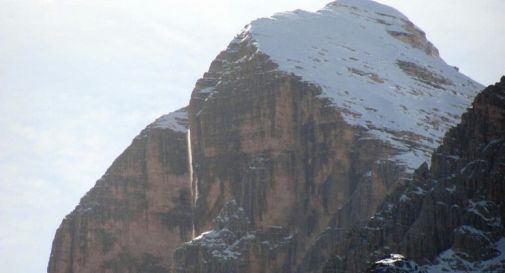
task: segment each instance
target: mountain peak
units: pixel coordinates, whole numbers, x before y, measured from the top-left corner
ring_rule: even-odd
[[[429,161],[430,155],[448,129],[459,122],[460,117],[482,86],[445,63],[439,56],[438,51],[427,39],[425,33],[408,20],[402,13],[390,7],[369,0],[340,0],[331,3],[317,12],[298,10],[276,14],[271,17],[257,19],[249,24],[232,44],[246,43],[254,46],[258,52],[267,55],[278,67],[279,71],[301,77],[303,81],[313,83],[321,88],[321,98],[327,99],[339,110],[347,123],[365,128],[374,137],[391,143],[401,151],[395,159],[412,170],[425,161]],[[420,143],[413,148],[412,142]]]

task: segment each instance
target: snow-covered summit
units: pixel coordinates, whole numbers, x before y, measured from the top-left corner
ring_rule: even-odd
[[[338,0],[315,12],[298,10],[276,14],[272,17],[258,19],[250,23],[232,43],[250,43],[277,64],[279,71],[299,76],[304,80],[321,86],[323,98],[328,98],[341,112],[343,117],[349,124],[367,128],[372,136],[390,143],[400,150],[394,159],[412,169],[429,160],[431,152],[437,147],[446,131],[459,122],[461,116],[482,86],[459,72],[456,68],[448,65],[439,57],[437,49],[426,39],[425,34],[409,21],[407,17],[393,8],[368,0]]]

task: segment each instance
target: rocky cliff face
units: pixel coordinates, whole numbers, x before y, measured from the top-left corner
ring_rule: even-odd
[[[461,124],[449,131],[440,147],[434,152],[431,169],[424,165],[418,169],[414,180],[400,188],[386,200],[381,209],[365,225],[348,233],[337,249],[337,256],[327,265],[326,272],[361,272],[373,261],[390,253],[401,253],[421,265],[422,272],[505,272],[505,96],[505,75],[499,83],[484,90],[475,100],[470,110],[463,115]],[[387,267],[380,262],[369,272],[396,272],[398,271],[376,271]],[[399,272],[418,272],[412,270]]]
[[[187,119],[186,109],[184,109],[159,119],[145,129],[134,139],[132,143],[115,161],[106,173],[82,199],[74,211],[65,218],[56,233],[47,272],[55,273],[86,272],[92,273],[105,272],[115,273],[134,272],[148,272],[155,273],[170,272],[172,260],[171,253],[185,241],[190,240],[192,235],[192,210],[188,168],[188,155],[186,135]]]
[[[282,266],[295,268],[297,262],[317,235],[324,230],[339,208],[352,199],[355,210],[339,223],[346,225],[370,215],[391,186],[388,181],[397,181],[405,168],[390,162],[378,162],[387,154],[394,154],[396,149],[378,140],[369,138],[365,129],[349,126],[330,103],[317,97],[322,91],[317,86],[302,81],[295,76],[268,69],[275,66],[264,54],[255,54],[248,63],[235,64],[236,59],[244,56],[241,52],[253,49],[241,44],[232,44],[230,49],[219,56],[206,76],[200,81],[190,104],[190,125],[193,168],[193,184],[195,195],[195,230],[197,234],[211,230],[210,224],[227,201],[235,200],[251,221],[251,229],[282,227],[289,236],[294,236],[292,244],[296,245],[289,258],[281,262]],[[224,64],[233,66],[223,72],[219,66]],[[213,81],[220,85],[210,87],[206,84]],[[199,92],[213,88],[213,93]]]
[[[286,231],[292,247],[286,254],[276,255],[254,250],[256,242],[235,261],[234,272],[255,272],[249,261],[266,265],[259,272],[318,271],[333,245],[320,246],[334,240],[321,239],[329,226],[343,230],[372,215],[381,201],[398,182],[411,177],[411,169],[426,160],[448,127],[457,122],[457,117],[468,105],[479,86],[444,63],[422,33],[400,13],[390,8],[368,1],[336,1],[317,13],[296,11],[254,21],[218,56],[202,79],[198,81],[190,103],[189,112],[193,168],[192,185],[195,196],[195,230],[197,235],[213,229],[211,223],[226,202],[233,200],[242,208],[250,221],[250,231],[279,227]],[[189,245],[179,250],[177,257],[193,257],[193,246]],[[229,264],[228,260],[206,257],[205,264]],[[202,265],[190,272],[215,272]],[[275,248],[278,244],[265,239],[264,245]],[[362,41],[380,44],[379,49]],[[177,268],[188,268],[191,264],[182,264]]]
[[[386,196],[399,185],[412,179],[413,170],[430,157],[445,132],[459,121],[459,117],[482,87],[441,60],[436,49],[419,29],[398,11],[368,0],[339,0],[314,13],[295,11],[257,20],[248,25],[212,63],[208,72],[196,83],[187,112],[187,125],[182,111],[162,118],[146,128],[62,224],[55,237],[49,272],[317,272],[334,252],[348,230],[373,215]]]

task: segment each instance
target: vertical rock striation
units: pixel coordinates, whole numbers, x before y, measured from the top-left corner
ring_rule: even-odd
[[[429,157],[449,127],[457,123],[461,114],[481,87],[443,62],[422,32],[398,11],[371,1],[343,1],[335,1],[316,13],[294,11],[256,20],[246,27],[212,63],[208,72],[197,83],[192,95],[189,108],[193,170],[192,180],[195,208],[195,235],[213,230],[212,222],[226,203],[232,199],[243,209],[250,222],[251,231],[279,227],[292,236],[290,253],[282,261],[275,257],[275,266],[252,270],[245,265],[252,259],[266,265],[272,258],[265,254],[239,257],[245,267],[235,266],[236,272],[316,272],[335,247],[336,236],[359,221],[365,220],[373,214],[383,199],[399,182],[411,179],[412,170]],[[187,244],[179,251],[176,259],[188,260],[194,248]],[[217,272],[202,266],[194,268],[194,272]],[[212,261],[209,255],[202,263],[220,264],[220,260]],[[191,265],[180,264],[178,270]]]
[[[364,225],[348,233],[338,248],[336,255],[327,265],[326,272],[361,272],[372,262],[390,253],[400,253],[423,265],[424,272],[505,272],[505,79],[505,75],[497,85],[490,86],[477,96],[471,108],[464,115],[460,124],[448,132],[442,144],[433,155],[431,169],[424,165],[417,170],[414,181],[401,187],[385,201],[381,210]]]
[[[193,186],[195,194],[195,230],[197,234],[211,229],[211,223],[228,200],[235,200],[250,220],[252,230],[279,226],[295,237],[292,252],[284,262],[284,271],[294,271],[302,256],[318,235],[325,230],[339,209],[349,202],[350,212],[340,217],[339,225],[346,226],[371,214],[391,186],[388,182],[399,180],[406,168],[392,162],[382,160],[395,153],[396,149],[385,143],[369,137],[365,129],[349,125],[342,118],[340,114],[327,100],[318,98],[322,90],[316,85],[304,82],[298,77],[281,73],[274,69],[276,65],[263,54],[254,54],[250,60],[236,63],[255,48],[249,45],[232,43],[229,49],[216,58],[207,74],[197,84],[189,108],[193,169]],[[264,272],[270,272],[271,268],[266,268]]]
[[[172,252],[185,241],[191,239],[192,218],[191,194],[189,185],[187,141],[186,137],[187,117],[186,110],[184,109],[162,117],[147,127],[134,139],[132,143],[115,161],[105,174],[81,200],[79,205],[64,219],[56,233],[48,268],[48,273],[105,273],[146,272],[155,273],[170,272]]]

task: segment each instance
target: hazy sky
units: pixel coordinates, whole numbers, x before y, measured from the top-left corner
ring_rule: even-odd
[[[54,233],[64,216],[70,212],[115,158],[141,129],[158,116],[186,105],[195,82],[207,69],[211,61],[250,20],[297,8],[314,11],[322,7],[329,1],[313,0],[258,0],[254,1],[234,0],[199,1],[195,0],[153,0],[149,1],[115,0],[0,0],[0,267],[4,273],[45,273]],[[493,83],[505,72],[505,0],[382,0],[403,12],[427,33],[428,37],[439,49],[443,58],[450,64],[458,66],[463,73],[486,85]]]

